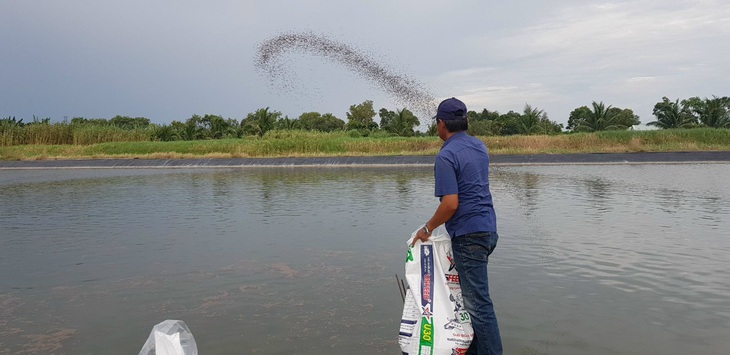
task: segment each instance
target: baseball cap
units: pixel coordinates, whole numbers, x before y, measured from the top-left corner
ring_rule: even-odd
[[[438,106],[436,118],[444,120],[467,120],[467,109],[465,104],[461,101],[453,97],[442,101]]]

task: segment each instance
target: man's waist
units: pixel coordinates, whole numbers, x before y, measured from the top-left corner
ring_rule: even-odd
[[[458,235],[453,238],[484,238],[492,236],[498,232],[494,231],[490,231],[488,232],[476,232],[459,235]]]
[[[446,228],[449,234],[452,238],[457,236],[461,236],[480,233],[496,233],[497,231],[496,225],[476,225],[456,227],[447,225]]]

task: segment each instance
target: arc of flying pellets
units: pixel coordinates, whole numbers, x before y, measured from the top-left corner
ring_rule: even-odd
[[[285,74],[280,62],[283,55],[290,51],[302,51],[334,61],[364,78],[374,83],[403,104],[410,105],[414,111],[424,114],[429,118],[436,105],[436,98],[424,88],[424,85],[405,75],[394,73],[364,54],[359,52],[347,44],[338,42],[325,37],[311,33],[288,33],[276,36],[261,43],[258,49],[255,66],[273,78],[281,77]]]

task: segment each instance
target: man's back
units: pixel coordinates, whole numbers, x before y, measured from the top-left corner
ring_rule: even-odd
[[[435,169],[436,186],[435,195],[439,197],[452,194],[459,194],[459,206],[453,217],[446,223],[446,227],[452,237],[478,232],[497,232],[496,219],[491,194],[489,188],[489,158],[487,148],[482,141],[463,132],[455,134],[445,142],[436,160]]]

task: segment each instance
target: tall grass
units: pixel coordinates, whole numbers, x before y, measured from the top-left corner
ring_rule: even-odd
[[[110,125],[78,125],[63,123],[54,124],[31,124],[22,126],[6,124],[0,125],[0,146],[31,145],[61,145],[65,144],[82,145],[110,142],[150,141],[151,133],[148,128],[124,129]]]
[[[262,137],[249,137],[233,139],[159,142],[149,140],[146,130],[123,131],[110,127],[89,127],[89,130],[73,130],[71,134],[59,127],[53,132],[26,130],[23,134],[29,134],[36,143],[10,146],[0,146],[0,159],[67,159],[115,157],[122,158],[179,158],[284,157],[327,156],[425,155],[436,155],[442,144],[438,137],[394,137],[382,135],[363,137],[345,132],[328,133],[305,131],[271,131]],[[730,150],[730,130],[706,128],[647,131],[613,131],[554,135],[512,136],[500,136],[480,137],[488,146],[492,154],[541,154],[664,151]],[[49,137],[64,137],[68,143],[63,144]]]
[[[644,131],[605,131],[593,133],[579,133],[555,135],[550,135],[487,137],[482,138],[488,145],[492,153],[503,154],[573,153],[628,152],[677,151],[718,150],[730,150],[730,130],[726,129],[700,128],[702,129],[679,129]]]
[[[83,125],[73,130],[72,143],[66,144],[83,145],[88,145],[107,142],[139,142],[150,141],[151,133],[148,129],[144,128],[131,129],[124,129],[114,126],[105,126]]]

